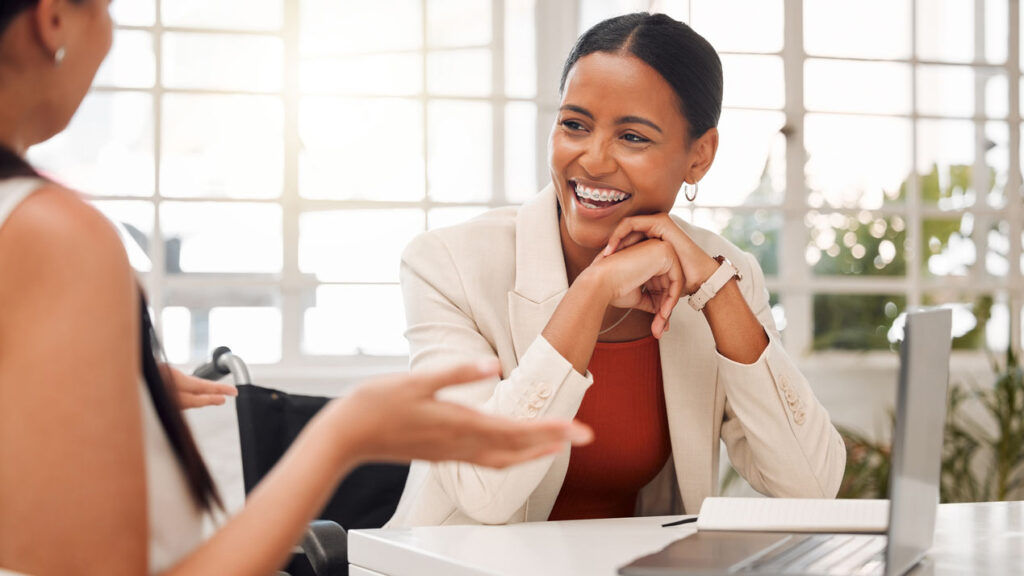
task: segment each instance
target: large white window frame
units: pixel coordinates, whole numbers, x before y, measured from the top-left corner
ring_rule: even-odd
[[[161,4],[174,0],[156,0],[156,20],[153,26],[118,26],[118,30],[139,30],[153,34],[156,83],[150,88],[93,88],[97,92],[139,92],[151,95],[153,103],[154,196],[134,199],[152,202],[154,218],[149,250],[153,268],[141,275],[158,323],[169,291],[214,289],[234,285],[257,286],[280,290],[281,330],[281,360],[275,364],[259,366],[255,371],[266,381],[310,380],[349,381],[383,371],[400,370],[406,366],[406,358],[374,356],[311,356],[302,352],[304,296],[321,283],[300,271],[298,262],[299,218],[304,211],[373,208],[416,208],[426,216],[431,207],[505,206],[505,104],[516,100],[537,104],[536,149],[537,182],[542,185],[547,179],[547,137],[557,109],[557,86],[563,60],[576,36],[580,9],[577,2],[537,0],[534,11],[537,57],[537,92],[535,98],[509,98],[504,91],[505,0],[491,0],[491,96],[478,97],[440,96],[447,100],[484,101],[493,106],[492,196],[488,202],[434,202],[428,192],[421,201],[404,202],[307,199],[299,194],[300,0],[285,0],[282,30],[265,32],[165,27],[161,22]],[[284,47],[283,83],[280,94],[284,112],[284,185],[281,197],[273,200],[214,198],[169,198],[161,195],[160,181],[163,95],[170,94],[267,94],[263,92],[170,89],[163,86],[162,34],[174,32],[258,35],[264,34],[280,38]],[[804,102],[805,66],[803,2],[799,0],[784,0],[784,44],[780,53],[785,69],[786,165],[786,192],[780,206],[720,206],[739,214],[764,209],[781,214],[778,274],[768,277],[768,288],[777,295],[786,316],[785,347],[796,357],[807,361],[813,336],[813,303],[815,294],[905,294],[907,307],[923,304],[923,295],[939,280],[923,278],[918,265],[908,265],[905,277],[815,277],[804,256],[808,241],[805,218],[810,210],[805,169],[808,159],[804,143],[804,119],[808,111]],[[163,201],[173,202],[273,203],[282,206],[283,261],[281,274],[167,275],[159,212]],[[995,209],[980,205],[962,211],[1004,219],[1010,223],[1009,272],[1005,278],[992,278],[972,269],[971,290],[977,292],[1003,291],[1008,297],[1011,346],[1021,344],[1021,304],[1024,300],[1024,280],[1021,276],[1021,128],[1020,6],[1017,0],[1008,0],[1007,60],[1002,64],[970,63],[972,67],[998,68],[1006,75],[1008,87],[1009,165],[1005,208]],[[916,255],[924,248],[920,225],[925,218],[960,214],[921,204],[914,178],[910,178],[906,205],[875,210],[877,214],[898,213],[907,217],[909,246]],[[976,1],[975,44],[983,51],[985,2]],[[921,119],[915,98],[909,118],[913,126],[912,158],[917,156],[917,122]],[[430,99],[425,70],[418,99],[425,112]],[[920,60],[914,55],[910,59],[915,93],[918,66],[939,63]],[[912,1],[912,35],[917,28],[917,2]],[[985,173],[982,153],[976,153],[977,174]],[[428,37],[426,30],[427,0],[422,1],[425,45]],[[714,208],[713,199],[701,198],[700,207]],[[126,200],[124,196],[97,196],[96,200]],[[977,130],[977,150],[982,150],[984,134]],[[427,130],[423,130],[423,148],[429,154]],[[983,107],[973,120],[984,123]],[[646,7],[656,9],[660,3],[650,0]],[[425,67],[429,47],[422,50]],[[984,255],[984,238],[978,252]]]

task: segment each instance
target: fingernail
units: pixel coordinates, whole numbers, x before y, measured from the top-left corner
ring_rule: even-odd
[[[603,250],[602,254],[605,256],[609,256],[611,253],[612,249],[611,245],[607,245],[605,249]]]

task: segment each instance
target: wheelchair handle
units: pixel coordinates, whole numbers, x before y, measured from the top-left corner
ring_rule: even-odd
[[[215,349],[211,356],[211,360],[197,367],[193,372],[194,376],[205,379],[215,381],[229,374],[234,376],[235,385],[252,384],[247,367],[244,362],[227,347],[222,346]]]

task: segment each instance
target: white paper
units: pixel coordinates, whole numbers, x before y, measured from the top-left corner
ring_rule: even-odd
[[[882,499],[811,499],[710,497],[704,500],[696,525],[698,530],[776,531],[803,532],[883,533],[887,531],[889,512],[889,501]]]

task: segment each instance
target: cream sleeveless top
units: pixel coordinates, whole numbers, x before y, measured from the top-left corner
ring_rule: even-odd
[[[197,547],[202,542],[203,514],[194,503],[188,488],[185,475],[162,428],[147,388],[140,373],[139,379],[140,393],[140,408],[143,419],[144,444],[147,480],[149,532],[149,572],[153,574],[166,570]],[[0,181],[0,229],[16,207],[33,192],[43,186],[44,181],[34,178],[15,178]]]

